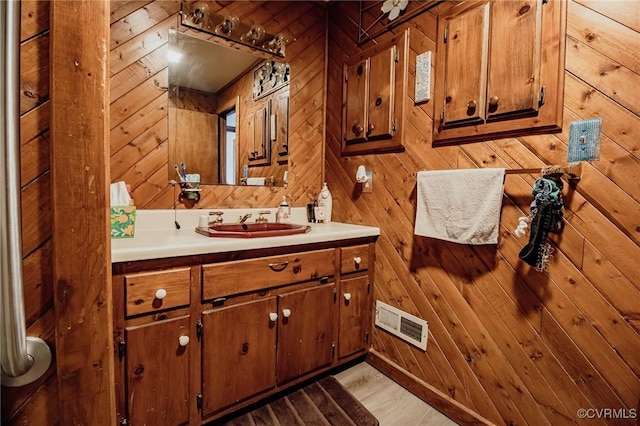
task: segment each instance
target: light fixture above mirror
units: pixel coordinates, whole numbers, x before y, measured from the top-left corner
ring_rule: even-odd
[[[196,2],[183,1],[181,5],[181,24],[187,27],[203,31],[208,33],[225,39],[243,44],[269,53],[284,58],[287,40],[283,34],[272,35],[268,33],[262,25],[251,22],[242,22],[236,15],[232,14],[221,15],[211,11],[209,4],[205,1],[194,1]]]

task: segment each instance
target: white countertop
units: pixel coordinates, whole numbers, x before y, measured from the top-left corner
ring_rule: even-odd
[[[251,238],[224,238],[203,236],[195,232],[199,217],[208,214],[211,210],[137,210],[135,233],[134,238],[112,239],[112,263],[214,253],[300,245],[376,236],[380,234],[379,228],[334,222],[317,224],[306,222],[306,208],[292,208],[292,223],[309,225],[312,229],[309,233],[277,237]],[[269,209],[222,209],[225,223],[236,223],[238,217],[246,213],[252,213],[252,217],[247,222],[254,222],[258,211],[267,210],[272,212],[267,216],[270,222],[274,222],[275,208]],[[180,229],[176,229],[173,216],[180,225]]]

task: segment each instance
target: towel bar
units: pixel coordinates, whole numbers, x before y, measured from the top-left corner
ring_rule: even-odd
[[[567,175],[569,182],[576,182],[581,179],[582,169],[582,163],[578,163],[577,165],[559,166],[546,166],[542,168],[534,168],[512,169],[506,169],[504,174],[532,174],[539,173],[543,175],[552,174],[549,172],[560,172]],[[413,176],[416,177],[417,173],[413,172]]]

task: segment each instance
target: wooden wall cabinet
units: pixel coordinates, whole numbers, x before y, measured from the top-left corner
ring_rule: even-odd
[[[276,150],[275,160],[279,162],[286,162],[288,158],[289,108],[289,86],[287,85],[257,100],[250,101],[247,106],[247,145],[245,151],[249,154],[246,159],[249,166],[266,166],[272,163],[272,150]]]
[[[369,347],[369,332],[372,325],[372,295],[374,242],[367,238],[343,243],[319,243],[300,249],[296,247],[194,256],[116,264],[113,269],[114,297],[114,340],[116,351],[116,396],[119,420],[132,424],[184,424],[197,425],[206,423],[365,354]]]
[[[564,77],[564,66],[566,19],[566,1],[527,0],[519,2],[491,1],[463,3],[438,17],[438,25],[435,86],[434,91],[434,146],[455,143],[477,141],[527,134],[561,132]]]
[[[403,100],[406,95],[409,32],[407,30],[389,41],[366,50],[343,65],[342,146],[342,155],[398,150],[402,148],[401,130],[404,117],[404,105]]]
[[[269,119],[271,112],[271,98],[264,98],[259,101],[251,105],[251,109],[247,110],[247,121],[248,139],[249,145],[248,149],[249,153],[247,158],[249,166],[258,166],[269,165],[271,161],[271,145],[269,135]]]

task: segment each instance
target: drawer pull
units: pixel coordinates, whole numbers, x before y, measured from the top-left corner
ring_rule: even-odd
[[[356,265],[360,265],[362,261],[361,256],[360,258],[359,256],[354,258],[354,261]]]
[[[161,288],[162,289],[158,289],[155,294],[155,298],[160,300],[164,299],[167,295],[167,291],[166,290]]]
[[[290,261],[284,261],[286,262],[276,263],[271,263],[268,265],[270,269],[271,269],[274,271],[279,272],[283,270],[288,266],[289,262]]]
[[[271,322],[275,322],[277,320],[278,316],[278,314],[274,312],[270,313],[269,314],[269,318]]]
[[[183,347],[187,346],[190,340],[189,336],[183,335],[179,337],[179,345]]]
[[[283,309],[283,311],[282,312],[284,317],[287,318],[291,315],[291,310],[287,309]]]
[[[348,301],[351,299],[351,294],[349,293],[344,293],[344,295],[343,295],[345,300]]]

